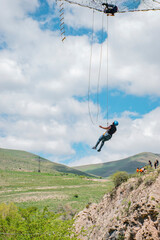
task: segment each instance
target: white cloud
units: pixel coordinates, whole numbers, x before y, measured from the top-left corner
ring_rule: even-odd
[[[90,50],[90,44],[87,36],[68,36],[63,45],[60,39],[60,35],[57,31],[41,30],[38,22],[27,15],[28,11],[33,12],[38,6],[38,1],[17,0],[12,2],[8,0],[0,0],[1,7],[0,12],[0,26],[1,42],[5,41],[8,47],[0,51],[0,115],[0,129],[3,134],[0,139],[1,147],[19,149],[35,152],[41,152],[51,155],[53,160],[59,161],[61,158],[74,156],[75,152],[72,146],[75,143],[83,143],[87,145],[92,146],[102,132],[101,130],[91,124],[88,114],[88,106],[87,99]],[[159,95],[159,44],[158,39],[159,35],[158,24],[159,18],[158,14],[128,15],[117,15],[113,18],[109,18],[109,83],[111,87],[117,87],[129,93],[139,95],[148,94]],[[110,141],[99,155],[94,152],[92,156],[92,151],[85,153],[91,155],[80,160],[76,163],[91,163],[102,162],[110,160],[115,160],[136,152],[158,150],[159,137],[157,127],[160,113],[158,108],[153,111],[143,116],[143,119],[131,120],[130,116],[136,116],[136,113],[129,113],[125,112],[119,120],[120,124],[119,129],[115,137]],[[73,10],[74,16],[69,11],[71,6],[67,6],[66,22],[72,24],[72,19],[75,18],[74,27],[91,27],[92,23],[91,18],[92,13],[86,9],[76,8]],[[91,82],[91,91],[96,93],[99,65],[100,45],[96,43],[93,47],[93,52]],[[104,43],[104,53],[103,57],[101,87],[106,84],[106,43]],[[101,27],[101,15],[96,14],[95,29],[99,30]],[[97,105],[90,103],[92,114],[95,116],[97,112]],[[106,124],[105,121],[101,115],[99,122]],[[76,100],[75,96],[83,99],[80,101]],[[157,144],[154,143],[156,137]]]
[[[159,66],[160,62],[159,52],[160,50],[159,40],[160,36],[160,31],[158,27],[158,22],[160,21],[160,17],[158,12],[147,12],[143,13],[137,13],[122,15],[118,15],[110,20],[109,37],[109,48],[110,52],[109,56],[110,62],[109,61],[110,71],[110,77],[113,81],[113,85],[116,86],[130,94],[141,95],[147,94],[150,95],[154,94],[159,96],[159,92],[160,82],[159,80],[160,70]]]
[[[92,10],[88,10],[87,8],[76,6],[78,5],[70,5],[66,3],[65,6],[65,22],[71,27],[72,27],[76,29],[80,28],[84,28],[84,27],[89,29],[89,28],[94,30],[96,31],[101,30],[102,24],[102,14],[98,12]]]
[[[110,87],[117,87],[129,94],[140,95],[155,95],[159,96],[159,91],[160,83],[159,79],[160,73],[160,58],[159,54],[160,48],[159,42],[160,32],[158,25],[160,18],[159,12],[152,11],[148,12],[144,12],[120,14],[116,14],[115,17],[108,17],[104,16],[104,27],[109,31],[109,38],[103,43],[103,56],[101,76],[102,76],[101,83],[102,85],[106,84],[107,52],[107,43],[109,52],[108,54],[109,80]],[[77,29],[81,27],[92,28],[93,20],[92,15],[92,11],[72,5],[67,4],[66,19],[65,18],[66,23]],[[99,64],[100,47],[98,44],[94,44],[93,49],[92,66],[93,78],[95,82],[97,79]],[[95,13],[94,27],[94,31],[102,29],[102,14]],[[108,28],[107,25],[107,20],[108,22]]]
[[[4,90],[14,89],[18,88],[25,87],[26,83],[26,80],[23,75],[22,71],[18,65],[17,63],[12,60],[3,58],[0,55],[0,87],[1,91]]]
[[[120,118],[118,120],[120,124],[117,128],[117,133],[115,133],[110,141],[106,142],[102,149],[103,150],[99,153],[94,150],[91,150],[91,156],[87,156],[80,159],[76,160],[71,163],[72,166],[84,165],[89,164],[105,162],[118,160],[142,152],[152,152],[157,153],[159,152],[160,136],[159,134],[160,130],[159,122],[160,114],[160,109],[159,107],[154,110],[146,114],[139,119],[131,120],[126,114]],[[96,137],[98,130],[95,129],[96,134],[90,140],[90,145],[93,146],[98,139],[98,138],[104,131],[99,132],[99,136]]]

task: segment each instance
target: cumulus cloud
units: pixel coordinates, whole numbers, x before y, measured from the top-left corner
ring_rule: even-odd
[[[19,149],[50,155],[52,160],[57,161],[66,158],[72,158],[77,154],[73,144],[83,143],[88,147],[86,151],[86,157],[72,162],[72,164],[104,162],[110,160],[116,160],[138,151],[158,149],[158,143],[159,139],[157,126],[160,113],[158,108],[140,118],[134,113],[121,112],[119,130],[114,138],[109,142],[103,152],[94,156],[88,146],[92,146],[102,132],[97,126],[91,124],[88,114],[88,104],[87,99],[89,74],[90,40],[88,36],[68,36],[64,44],[61,41],[59,32],[41,28],[41,23],[32,18],[31,14],[40,6],[40,1],[15,0],[17,1],[0,0],[1,7],[0,12],[0,43],[6,42],[6,46],[1,48],[0,53],[0,139],[1,147]],[[158,40],[159,34],[157,26],[160,17],[156,14],[136,15],[117,15],[113,18],[109,18],[109,40],[108,44],[109,50],[109,83],[110,87],[121,89],[127,93],[138,95],[150,94],[154,96],[159,95],[159,56],[158,52],[159,46]],[[87,10],[66,5],[66,23],[75,28],[92,28],[92,12]],[[93,46],[93,51],[91,79],[91,93],[96,93],[98,76],[101,45],[95,42]],[[106,86],[107,53],[106,55],[107,43],[105,39],[103,49],[102,70],[100,87]],[[101,30],[102,16],[97,13],[95,20],[95,31]],[[95,103],[89,102],[94,118],[97,112],[97,107]],[[105,119],[100,115],[99,123],[106,124]],[[53,0],[48,2],[52,8]],[[156,136],[157,144],[153,144]],[[132,116],[138,119],[132,120]]]
[[[109,54],[110,62],[110,75],[113,80],[113,84],[119,86],[119,88],[130,94],[140,95],[141,96],[145,94],[151,95],[155,95],[159,96],[159,92],[158,89],[160,84],[159,80],[160,68],[159,70],[160,58],[158,53],[159,51],[159,42],[160,32],[157,25],[160,19],[158,12],[148,12],[146,13],[136,13],[123,15],[119,15],[110,21],[111,26],[109,32],[109,36],[110,56]]]
[[[142,116],[142,118],[138,118],[133,121],[130,117],[130,113],[122,115],[118,120],[120,124],[117,128],[117,133],[115,133],[110,141],[106,142],[102,149],[103,150],[99,153],[93,150],[91,155],[87,157],[87,156],[80,159],[77,159],[70,164],[73,166],[84,165],[89,164],[106,162],[113,161],[125,158],[141,152],[151,152],[158,153],[159,151],[160,135],[159,137],[160,128],[159,123],[160,111],[159,107],[152,111]],[[96,129],[96,134],[91,138],[93,139],[89,141],[94,145],[98,138],[103,132],[99,130],[99,136],[96,137],[98,131]]]
[[[159,52],[160,48],[159,43],[160,31],[158,27],[158,23],[160,20],[159,12],[151,11],[149,12],[144,12],[120,14],[116,14],[114,18],[104,16],[103,24],[104,28],[108,33],[108,37],[103,44],[102,71],[102,85],[106,84],[105,76],[106,78],[107,57],[108,60],[110,87],[117,87],[128,94],[132,94],[142,96],[146,94],[149,95],[155,95],[159,96],[159,79],[160,71],[159,67],[160,61]],[[88,10],[77,6],[67,4],[66,18],[65,20],[68,25],[77,28],[88,28],[92,29],[93,23],[93,16],[92,10]],[[97,73],[99,64],[100,47],[95,42],[93,49],[92,66],[94,70],[94,77]],[[95,13],[94,26],[94,33],[102,28],[102,14]],[[107,43],[108,45],[108,57],[107,54]]]
[[[7,90],[15,88],[15,91],[18,88],[20,88],[26,85],[26,80],[23,75],[22,71],[16,62],[12,60],[8,59],[6,59],[0,56],[0,79],[1,79],[0,83],[0,87],[1,91],[6,89]]]

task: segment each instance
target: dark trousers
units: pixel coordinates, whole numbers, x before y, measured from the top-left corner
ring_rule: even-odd
[[[107,141],[111,139],[111,135],[109,134],[105,135],[107,136],[104,135],[100,136],[100,137],[97,142],[95,146],[96,149],[99,144],[101,141],[101,144],[99,149],[100,151],[103,146],[106,140]]]

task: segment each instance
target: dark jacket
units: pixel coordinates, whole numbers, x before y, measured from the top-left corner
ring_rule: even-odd
[[[112,124],[110,129],[108,130],[108,134],[110,134],[112,136],[117,130],[115,125],[113,124]]]

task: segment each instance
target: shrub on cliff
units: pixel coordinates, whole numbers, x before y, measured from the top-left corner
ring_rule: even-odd
[[[120,186],[122,183],[127,181],[129,177],[128,173],[124,171],[118,171],[120,172],[116,172],[116,173],[112,175],[112,179],[115,186],[116,187]]]

